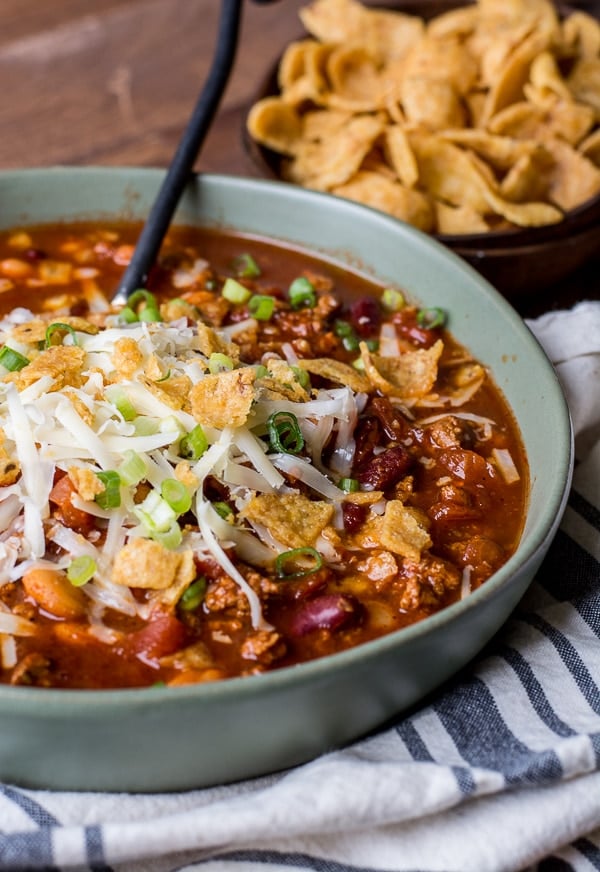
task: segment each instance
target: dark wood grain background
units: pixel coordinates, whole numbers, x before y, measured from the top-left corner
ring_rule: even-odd
[[[28,167],[60,164],[133,165],[167,166],[212,61],[220,4],[217,0],[0,0],[0,168]],[[303,31],[297,13],[305,0],[285,0],[262,6],[246,1],[237,61],[217,118],[196,164],[199,170],[249,175],[258,175],[242,144],[243,120],[253,95],[287,42]],[[600,299],[600,252],[599,258],[561,284],[518,306],[527,316],[586,298]],[[578,4],[599,14],[600,0]]]

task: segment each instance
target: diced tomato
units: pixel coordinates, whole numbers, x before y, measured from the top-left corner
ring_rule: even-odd
[[[168,615],[158,615],[147,626],[130,634],[127,638],[125,648],[127,652],[153,660],[172,654],[185,646],[187,639],[187,632],[185,626],[175,617]]]
[[[49,500],[58,507],[57,515],[62,522],[67,526],[83,534],[89,532],[94,523],[94,517],[88,513],[74,506],[72,502],[72,497],[76,490],[71,480],[68,475],[63,475],[54,485],[49,496]]]

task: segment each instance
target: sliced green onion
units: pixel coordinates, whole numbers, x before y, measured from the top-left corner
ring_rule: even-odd
[[[135,323],[139,321],[139,318],[136,312],[128,306],[124,306],[118,313],[118,321],[125,323]]]
[[[295,279],[290,286],[288,292],[290,303],[293,309],[311,308],[316,305],[317,299],[315,289],[313,285],[308,278],[302,276]]]
[[[29,364],[28,358],[8,346],[4,345],[0,350],[0,364],[9,371],[14,372],[20,370]]]
[[[304,448],[304,440],[296,416],[292,413],[285,411],[271,413],[267,421],[269,437],[271,446],[274,450],[292,454],[297,454]]]
[[[134,291],[128,298],[128,305],[135,310],[138,305],[142,302],[147,306],[150,306],[154,308],[158,308],[158,304],[155,296],[146,289],[141,288]]]
[[[226,371],[230,371],[234,369],[235,363],[232,358],[227,355],[218,352],[214,352],[210,354],[208,362],[209,371],[213,374],[217,374]]]
[[[129,449],[124,452],[124,458],[117,471],[123,484],[130,486],[136,485],[146,477],[147,471],[147,465],[145,459],[135,451]]]
[[[156,297],[150,292],[145,289],[138,289],[129,297],[128,302],[129,307],[138,312],[140,320],[155,320],[152,318],[144,318],[144,313],[148,310],[158,313],[159,306]],[[143,302],[144,306],[139,311],[139,304]]]
[[[309,373],[305,370],[298,366],[290,366],[295,375],[297,380],[302,388],[308,391],[311,389],[311,385]]]
[[[255,376],[256,380],[258,380],[269,376],[269,371],[264,365],[260,364],[255,367]]]
[[[166,373],[160,378],[155,380],[156,385],[157,384],[166,381],[171,377],[171,371],[169,368]]]
[[[343,347],[348,351],[358,351],[359,347],[359,339],[353,327],[349,322],[342,320],[336,320],[334,324],[334,331],[335,335],[342,339]]]
[[[109,385],[105,391],[105,395],[109,402],[115,406],[125,421],[132,421],[137,417],[137,412],[125,390],[119,385]]]
[[[92,579],[97,569],[96,561],[89,555],[81,555],[72,560],[67,569],[67,577],[70,583],[76,587],[82,586]]]
[[[251,254],[247,253],[242,253],[233,260],[232,266],[237,276],[244,278],[255,278],[261,275],[261,270]]]
[[[359,483],[357,479],[344,477],[345,478],[341,478],[338,485],[341,490],[347,493],[351,493],[355,492],[359,490]]]
[[[214,509],[220,517],[226,520],[233,517],[233,511],[231,507],[225,502],[221,501],[216,502],[212,503]]]
[[[346,321],[342,320],[336,320],[334,323],[334,331],[335,335],[341,338],[347,337],[356,335],[354,329],[350,323]]]
[[[153,435],[157,433],[159,429],[159,424],[157,420],[149,416],[136,416],[132,422],[136,436],[144,436]]]
[[[420,309],[417,313],[416,319],[419,326],[429,329],[433,329],[441,327],[446,323],[446,314],[442,308],[435,307]]]
[[[45,335],[45,348],[47,349],[54,344],[62,344],[64,338],[67,334],[71,335],[74,345],[79,345],[75,331],[70,325],[60,322],[54,322],[47,327]],[[59,343],[53,343],[52,338],[55,334],[59,335]]]
[[[162,319],[160,312],[158,308],[154,308],[150,306],[145,306],[141,311],[139,315],[139,320],[145,322],[160,322]]]
[[[128,300],[128,305],[122,308],[119,314],[119,319],[127,323],[131,323],[139,321],[153,322],[161,320],[158,303],[155,296],[150,292],[145,289],[138,289],[131,294]],[[139,308],[140,303],[144,303],[143,308]]]
[[[177,519],[177,514],[172,508],[161,496],[156,490],[151,490],[143,501],[138,505],[133,508],[133,513],[141,522],[153,538],[155,533],[164,533],[168,532]]]
[[[379,340],[374,338],[369,338],[371,339],[367,339],[365,343],[369,351],[374,352],[378,351],[380,345]]]
[[[252,295],[251,291],[241,284],[232,278],[227,278],[224,284],[221,292],[223,297],[230,302],[236,304],[242,304],[247,302]]]
[[[185,429],[181,422],[174,415],[170,415],[162,419],[161,418],[158,428],[161,433],[173,432],[174,431],[181,435],[185,435]]]
[[[342,340],[343,347],[348,351],[357,351],[359,348],[359,339],[355,334],[350,336],[344,336]]]
[[[261,295],[258,294],[251,296],[248,302],[248,312],[256,319],[266,321],[272,317],[275,305],[275,301],[273,297],[268,295]]]
[[[161,496],[176,513],[180,515],[186,512],[191,508],[192,500],[189,490],[182,482],[174,478],[170,478],[162,480],[161,487]]]
[[[281,553],[277,558],[275,562],[275,568],[277,576],[282,579],[290,579],[303,577],[319,570],[323,564],[323,559],[321,554],[314,548],[307,546]],[[304,565],[306,560],[308,560],[308,566]]]
[[[200,424],[198,424],[185,436],[181,440],[179,444],[179,455],[187,459],[198,460],[204,454],[208,447],[208,440]]]
[[[118,508],[121,504],[120,486],[121,482],[120,477],[118,472],[114,470],[96,472],[97,477],[105,484],[105,490],[95,496],[95,501],[101,508],[106,509]]]
[[[201,604],[205,595],[207,587],[207,580],[202,576],[193,581],[179,599],[178,606],[184,611],[195,611]]]
[[[168,550],[175,550],[181,543],[183,536],[180,526],[177,522],[173,522],[169,528],[165,531],[153,531],[151,534],[151,538],[161,544]]]
[[[394,288],[386,288],[383,292],[381,298],[382,306],[390,312],[396,312],[401,310],[407,304],[404,295],[398,290]]]
[[[364,361],[361,357],[357,357],[352,363],[353,368],[354,368],[359,371],[363,371],[365,370],[365,366]]]

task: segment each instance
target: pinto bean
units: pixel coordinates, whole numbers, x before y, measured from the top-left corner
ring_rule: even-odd
[[[359,603],[352,596],[337,594],[323,594],[305,602],[295,614],[291,624],[291,633],[297,637],[318,629],[324,629],[332,631],[339,629],[358,617],[359,613]]]
[[[22,580],[23,586],[28,596],[35,600],[39,607],[52,615],[69,620],[73,620],[84,616],[86,612],[86,597],[80,589],[75,587],[69,582],[65,573],[60,570],[34,568],[25,573]]]
[[[29,277],[33,274],[33,269],[30,264],[23,260],[15,258],[6,258],[0,262],[0,272],[8,278],[17,280]]]
[[[396,446],[386,450],[374,457],[365,465],[359,468],[356,475],[361,485],[374,490],[386,490],[399,482],[408,472],[413,464],[413,458],[403,446]]]

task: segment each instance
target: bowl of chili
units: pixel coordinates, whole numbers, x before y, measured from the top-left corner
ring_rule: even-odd
[[[471,659],[509,616],[545,555],[564,509],[573,464],[568,410],[552,367],[519,316],[473,269],[421,232],[358,204],[279,183],[208,175],[191,180],[149,282],[116,312],[109,304],[163,174],[155,169],[60,168],[0,173],[1,366],[0,541],[0,778],[48,788],[147,791],[193,788],[240,779],[292,766],[359,737],[422,698]],[[553,420],[552,440],[539,421]]]

